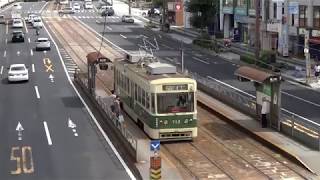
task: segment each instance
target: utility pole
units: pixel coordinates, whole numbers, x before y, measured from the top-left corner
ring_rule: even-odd
[[[132,2],[131,1],[133,0],[128,0],[129,11],[129,15],[131,15],[131,10]]]
[[[167,7],[167,0],[163,0],[162,9],[162,15],[161,22],[160,27],[161,25],[161,30],[164,31],[165,29],[166,19],[167,19],[166,15],[167,9],[166,11]]]
[[[255,26],[255,57],[256,59],[255,64],[257,64],[257,60],[259,60],[260,54],[260,43],[261,45],[260,40],[260,13],[261,15],[260,10],[260,1],[262,0],[255,0],[255,9],[256,13]]]

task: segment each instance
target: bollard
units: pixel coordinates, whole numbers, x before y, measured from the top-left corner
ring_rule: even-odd
[[[150,180],[157,180],[161,179],[161,157],[159,156],[153,156],[151,157],[150,158]]]

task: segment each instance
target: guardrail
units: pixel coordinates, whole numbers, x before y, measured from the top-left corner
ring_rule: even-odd
[[[210,95],[247,114],[250,114],[251,116],[256,117],[256,100],[254,96],[240,92],[235,89],[230,87],[222,82],[207,77],[203,77],[196,73],[190,73],[189,71],[189,75],[197,81],[199,89]],[[320,124],[314,122],[310,120],[298,115],[291,112],[283,108],[282,107],[280,114],[280,132],[292,137],[292,138],[297,140],[309,147],[320,151]]]
[[[19,0],[15,0],[10,2],[9,2],[0,6],[0,10],[1,10],[6,7],[16,2],[19,2]]]

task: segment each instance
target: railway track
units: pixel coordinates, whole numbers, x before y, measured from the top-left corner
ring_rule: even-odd
[[[228,125],[213,114],[198,106],[198,137],[192,142],[166,143],[162,145],[173,159],[178,162],[181,168],[189,173],[190,179],[243,179],[247,180],[254,179],[312,179],[313,175],[304,169],[276,153],[265,147],[261,144],[251,139],[246,135],[233,127]],[[82,71],[86,71],[86,58],[87,53],[98,50],[100,43],[98,38],[87,30],[81,25],[71,19],[51,19],[47,23],[51,30],[57,38],[62,46]],[[113,76],[112,72],[99,71],[97,75],[97,83],[102,86],[107,90],[112,88],[113,80]],[[116,57],[118,54],[109,47],[102,47],[102,54],[109,53]]]

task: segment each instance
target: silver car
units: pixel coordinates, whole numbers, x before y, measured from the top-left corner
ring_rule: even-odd
[[[47,38],[38,38],[36,41],[36,51],[41,50],[50,50],[51,48],[51,44],[49,39]]]
[[[132,16],[128,15],[123,15],[122,18],[122,22],[130,23],[134,23],[134,20]]]

